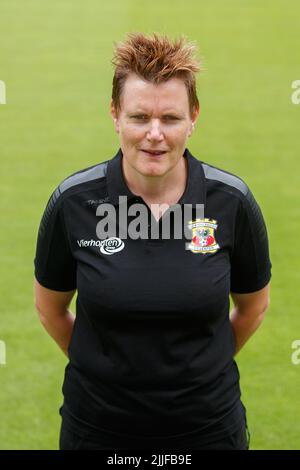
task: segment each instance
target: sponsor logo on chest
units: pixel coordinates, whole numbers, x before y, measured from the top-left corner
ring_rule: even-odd
[[[107,255],[111,255],[122,250],[125,246],[123,241],[120,238],[116,237],[111,237],[106,239],[101,241],[102,240],[77,240],[77,243],[80,248],[88,247],[90,246],[94,246],[99,247],[101,253]]]

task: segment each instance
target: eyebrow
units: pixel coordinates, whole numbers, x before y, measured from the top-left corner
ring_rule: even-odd
[[[125,114],[130,115],[136,115],[140,114],[147,115],[148,117],[149,113],[148,112],[140,109],[139,110],[135,110],[129,111]],[[176,116],[180,117],[184,117],[184,116],[181,112],[173,110],[171,112],[171,110],[163,113],[162,116],[176,115]]]

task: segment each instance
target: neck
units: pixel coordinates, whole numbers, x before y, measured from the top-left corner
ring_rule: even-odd
[[[126,165],[126,162],[123,156],[122,163],[122,167],[125,180],[127,185],[131,192],[141,197],[146,201],[153,203],[166,203],[171,205],[177,202],[185,191],[188,170],[187,159],[182,156],[175,167],[171,169],[168,173],[162,176],[145,176],[136,171],[135,169]]]

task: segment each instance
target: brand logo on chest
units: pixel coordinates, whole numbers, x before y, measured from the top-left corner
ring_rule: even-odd
[[[198,219],[189,222],[188,228],[192,231],[192,238],[191,242],[187,245],[187,249],[191,250],[194,253],[200,254],[215,253],[220,247],[216,240],[214,233],[218,226],[217,221],[213,219],[203,218],[205,219]]]

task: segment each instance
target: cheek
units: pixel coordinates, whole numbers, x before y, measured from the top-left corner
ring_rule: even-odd
[[[120,128],[120,135],[124,142],[125,141],[132,141],[130,142],[140,141],[142,137],[143,138],[145,134],[145,130],[128,125],[125,125]]]
[[[185,125],[184,127],[176,128],[173,129],[167,134],[174,144],[175,145],[182,145],[186,140],[188,136],[188,129]]]

